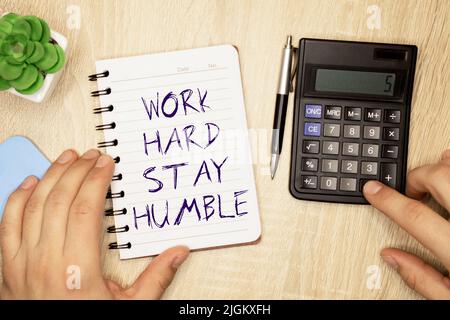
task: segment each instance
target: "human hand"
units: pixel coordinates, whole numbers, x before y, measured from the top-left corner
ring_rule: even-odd
[[[41,181],[32,176],[25,179],[21,186],[9,197],[0,226],[0,244],[2,255],[3,286],[0,291],[0,297],[6,299],[155,299],[160,297],[173,279],[177,269],[189,254],[189,250],[182,246],[171,248],[155,258],[130,288],[124,289],[114,282],[103,278],[101,265],[100,242],[105,198],[112,176],[114,168],[113,160],[108,155],[102,155],[96,150],[90,150],[80,157],[73,151],[67,149],[52,165]],[[66,285],[68,266],[78,266],[80,271],[80,289],[72,289]]]
[[[450,213],[450,149],[443,153],[441,161],[436,164],[419,167],[411,171],[407,177],[406,196],[376,181],[369,181],[364,186],[364,195],[368,201],[398,224],[432,252],[443,264],[450,271],[450,221],[448,221],[421,202],[419,201],[428,193]],[[381,251],[381,255],[384,260],[399,273],[403,280],[413,289],[428,299],[450,299],[450,279],[431,266],[425,263],[422,259],[398,249],[388,248]]]

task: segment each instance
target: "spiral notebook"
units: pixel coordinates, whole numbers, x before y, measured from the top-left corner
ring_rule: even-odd
[[[115,217],[115,225],[108,228],[107,232],[116,234],[117,240],[109,245],[110,249],[120,249],[120,258],[125,259],[158,254],[170,247],[177,245],[186,245],[192,249],[206,248],[251,242],[260,237],[260,224],[246,120],[238,54],[233,45],[218,46],[181,51],[96,61],[96,73],[90,76],[90,81],[97,81],[98,90],[90,95],[100,98],[100,106],[93,111],[102,115],[102,123],[95,128],[104,131],[104,140],[97,145],[114,158],[116,163],[115,172],[108,197],[112,199],[113,207],[105,213]]]

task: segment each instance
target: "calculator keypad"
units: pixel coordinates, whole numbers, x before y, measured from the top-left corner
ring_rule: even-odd
[[[366,181],[376,179],[392,187],[397,187],[399,158],[401,136],[400,127],[402,113],[400,107],[397,109],[373,106],[365,106],[363,102],[359,106],[313,103],[315,104],[305,104],[303,136],[301,144],[302,152],[299,179],[300,188],[320,193],[335,194],[352,194],[361,196],[362,186]]]

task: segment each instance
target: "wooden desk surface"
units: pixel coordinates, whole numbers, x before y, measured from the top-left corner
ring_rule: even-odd
[[[294,200],[288,191],[289,158],[293,105],[290,99],[283,153],[275,181],[271,180],[268,173],[270,133],[281,51],[287,34],[292,34],[296,42],[303,37],[414,44],[419,48],[413,103],[409,155],[409,168],[437,160],[442,150],[450,147],[450,83],[448,78],[450,1],[378,1],[318,1],[240,0],[224,1],[82,1],[0,0],[0,10],[42,16],[52,28],[68,37],[70,48],[67,67],[53,96],[42,104],[34,104],[6,93],[0,93],[0,142],[13,135],[24,135],[31,138],[52,161],[66,148],[74,147],[80,152],[95,146],[100,138],[93,129],[99,120],[91,111],[99,102],[88,95],[96,84],[86,80],[89,73],[94,73],[94,60],[230,43],[239,48],[248,125],[252,132],[256,179],[262,223],[262,239],[257,245],[196,252],[188,259],[164,297],[169,298],[239,298],[262,299],[266,298],[393,299],[407,299],[420,297],[402,284],[399,277],[380,260],[379,251],[388,245],[406,249],[436,263],[428,251],[376,210],[368,206],[319,203]],[[150,258],[120,261],[117,253],[105,249],[104,271],[106,275],[123,284],[130,284],[149,262]],[[380,29],[369,29],[366,23],[373,21],[372,4],[377,5],[381,13]],[[374,287],[371,281],[377,270],[381,272],[381,285]],[[108,234],[104,240],[104,246],[114,238]],[[82,20],[78,28],[76,19],[78,11]],[[112,220],[105,220],[105,226],[112,224]]]

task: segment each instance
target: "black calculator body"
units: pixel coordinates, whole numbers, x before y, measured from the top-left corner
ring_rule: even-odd
[[[378,180],[403,193],[405,189],[410,113],[417,50],[417,46],[311,39],[300,39],[298,51],[297,80],[295,93],[290,183],[290,191],[294,198],[330,202],[363,204],[367,203],[362,193],[363,184],[369,180]]]

